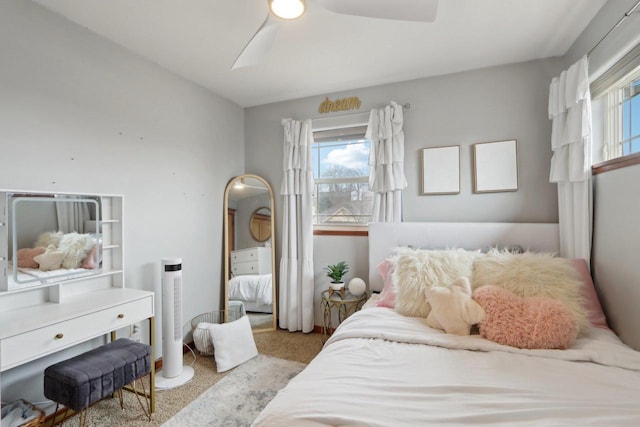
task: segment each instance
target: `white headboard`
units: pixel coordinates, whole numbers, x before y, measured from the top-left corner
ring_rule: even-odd
[[[525,250],[557,253],[559,249],[559,239],[558,224],[554,223],[456,223],[434,222],[406,222],[402,223],[369,223],[368,237],[369,241],[369,291],[382,291],[383,283],[376,267],[398,247],[407,246],[426,249],[444,249],[448,248],[477,249],[483,249],[492,246],[520,245]]]

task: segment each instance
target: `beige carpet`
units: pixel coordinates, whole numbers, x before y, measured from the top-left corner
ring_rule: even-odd
[[[173,389],[156,392],[156,409],[151,422],[147,421],[134,394],[124,392],[124,411],[121,410],[117,399],[105,399],[90,407],[88,418],[88,425],[94,427],[111,427],[115,426],[140,427],[146,427],[159,426],[166,421],[224,377],[227,373],[217,374],[215,366],[215,362],[211,356],[200,356],[196,351],[196,358],[190,353],[185,354],[184,361],[185,365],[192,365],[195,371],[194,377],[189,383]],[[255,338],[259,353],[267,355],[300,362],[307,364],[315,357],[322,347],[321,335],[316,333],[306,334],[279,330],[277,331],[256,333]],[[75,416],[65,422],[64,425],[73,426],[77,425],[77,417]]]
[[[249,427],[267,405],[277,394],[284,387],[307,366],[306,364],[275,357],[260,354],[235,368],[210,388],[166,422],[160,427],[182,427],[186,426],[201,427],[217,426],[222,427]]]

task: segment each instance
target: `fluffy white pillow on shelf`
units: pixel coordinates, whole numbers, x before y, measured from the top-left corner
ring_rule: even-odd
[[[218,372],[224,372],[237,366],[249,360],[258,355],[257,347],[256,347],[248,316],[244,316],[237,320],[221,324],[211,324],[209,328],[214,349],[214,356]]]
[[[57,248],[65,254],[62,264],[62,267],[68,269],[78,268],[91,249],[95,244],[94,238],[89,234],[81,234],[74,232],[64,234],[61,239]]]
[[[46,232],[39,235],[37,240],[34,245],[34,247],[43,247],[47,248],[49,245],[58,246],[63,235],[63,231],[56,231],[52,232]]]
[[[58,232],[46,232],[39,235],[34,247],[48,247],[52,245],[56,247],[58,251],[62,252],[64,256],[61,267],[67,269],[73,269],[81,267],[82,263],[85,258],[95,246],[97,244],[96,237],[90,234],[80,234],[76,232],[66,233]],[[96,268],[94,265],[89,268]],[[99,259],[95,262],[99,263]]]

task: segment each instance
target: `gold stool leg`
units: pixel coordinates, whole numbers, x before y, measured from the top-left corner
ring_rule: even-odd
[[[121,409],[124,410],[123,393],[122,389],[119,389],[115,392],[118,397]]]
[[[64,422],[67,418],[69,409],[68,407],[65,407],[65,412],[64,410],[63,416],[60,422],[60,426],[62,426]]]
[[[56,402],[56,406],[54,412],[53,411],[52,425],[51,423],[52,427],[53,427],[57,424],[56,420],[57,416],[57,413],[59,408],[59,404],[60,403]]]
[[[141,393],[137,390],[136,385],[136,379],[134,379],[131,386],[136,397],[146,417],[151,421],[151,415],[150,396],[147,394],[144,382],[144,380],[140,380],[142,387],[142,394],[146,404],[146,408],[145,405],[140,398]]]
[[[79,413],[79,427],[86,427],[87,425],[87,420],[88,408],[89,407],[85,408]]]

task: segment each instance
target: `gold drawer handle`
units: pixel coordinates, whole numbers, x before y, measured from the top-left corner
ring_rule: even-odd
[[[63,334],[61,333],[59,333],[55,335],[55,339],[61,339],[63,338]]]
[[[121,313],[120,315],[119,313],[117,317],[120,319],[122,319],[126,316],[125,315]]]

